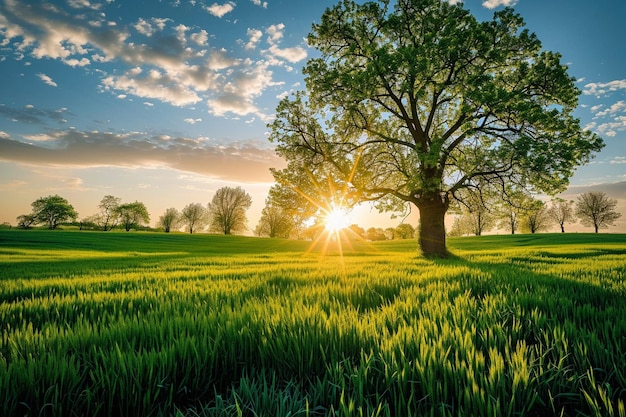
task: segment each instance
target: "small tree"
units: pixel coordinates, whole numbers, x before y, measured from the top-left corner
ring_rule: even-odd
[[[559,225],[562,233],[565,233],[565,229],[564,227],[565,223],[575,222],[575,218],[573,206],[574,202],[565,200],[560,198],[552,199],[552,203],[548,211],[548,216],[555,222]]]
[[[99,205],[100,212],[94,220],[102,229],[104,231],[108,231],[116,227],[119,221],[119,215],[118,208],[121,202],[120,198],[109,195],[104,196]]]
[[[169,233],[172,229],[176,229],[180,221],[180,214],[177,209],[173,208],[168,208],[163,215],[159,217],[158,226],[163,228],[165,233]]]
[[[576,204],[576,214],[584,226],[593,226],[596,234],[600,228],[606,228],[610,225],[613,225],[615,220],[621,217],[621,214],[616,211],[617,200],[609,198],[605,192],[587,192],[578,196]]]
[[[461,214],[459,221],[463,223],[467,231],[477,236],[481,235],[485,232],[490,230],[496,225],[496,219],[489,207],[494,207],[491,203],[494,198],[491,193],[483,191],[482,186],[478,186],[459,191],[459,199],[457,211]]]
[[[548,209],[542,201],[538,200],[533,200],[523,212],[521,226],[523,231],[529,232],[533,234],[547,229],[549,226],[550,217],[548,213]]]
[[[133,203],[121,204],[116,209],[116,211],[124,228],[127,232],[132,229],[149,223],[149,213],[144,203],[136,201]]]
[[[279,237],[284,238],[288,238],[291,232],[294,227],[292,217],[288,215],[288,213],[280,207],[272,205],[270,201],[267,200],[257,227],[255,229],[255,235],[260,236],[267,236],[271,238]]]
[[[16,218],[17,222],[17,227],[21,229],[30,229],[36,221],[35,215],[33,214],[23,214],[25,215],[21,215]]]
[[[227,235],[245,230],[247,221],[246,214],[246,210],[252,205],[252,200],[249,194],[244,191],[241,187],[223,187],[218,189],[212,200],[209,204],[209,215],[210,229]]]
[[[205,227],[207,223],[207,210],[202,204],[198,203],[191,203],[184,207],[180,216],[182,222],[191,235],[195,231],[196,231]]]
[[[510,230],[511,234],[515,234],[519,227],[523,212],[529,205],[532,200],[530,196],[523,191],[509,189],[506,193],[507,198],[501,202],[498,208],[498,213],[497,215],[500,220],[499,227]]]
[[[79,216],[72,205],[64,198],[57,195],[39,198],[31,204],[33,211],[32,213],[36,223],[45,223],[49,229],[56,229],[59,223],[70,220],[74,220]]]
[[[410,239],[415,237],[415,228],[409,224],[405,223],[403,223],[398,225],[395,229],[395,236],[399,239]]]
[[[381,228],[376,228],[372,227],[367,229],[365,236],[366,239],[372,241],[382,241],[387,239],[387,238],[383,229]]]

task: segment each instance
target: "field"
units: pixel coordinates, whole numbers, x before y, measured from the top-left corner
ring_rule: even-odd
[[[0,416],[528,416],[626,416],[626,235],[552,234],[449,239],[451,259],[429,260],[417,256],[415,241],[357,242],[339,249],[336,243],[310,248],[310,242],[203,235],[2,230],[0,234]]]

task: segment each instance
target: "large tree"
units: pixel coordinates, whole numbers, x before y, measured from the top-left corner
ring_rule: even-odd
[[[587,192],[577,196],[576,207],[576,214],[584,226],[593,226],[596,234],[600,228],[604,228],[614,224],[614,221],[621,217],[621,214],[615,210],[617,205],[617,200],[609,198],[607,194],[603,192]]]
[[[602,149],[603,141],[598,136],[581,128],[579,120],[572,116],[580,93],[557,53],[542,50],[540,41],[525,29],[523,19],[509,8],[496,12],[492,20],[481,22],[459,4],[452,5],[442,0],[389,0],[359,4],[351,0],[344,0],[325,12],[308,37],[309,44],[319,50],[320,56],[309,61],[303,71],[306,76],[306,90],[285,99],[279,104],[270,139],[277,144],[277,152],[289,162],[287,168],[273,172],[278,183],[312,194],[331,177],[349,205],[354,201],[374,201],[380,210],[396,210],[408,204],[416,205],[420,214],[419,242],[424,255],[446,256],[444,217],[452,198],[460,198],[459,190],[480,183],[501,191],[511,184],[550,194],[563,190],[577,165],[588,161],[593,152]]]
[[[134,228],[148,224],[150,220],[148,211],[144,203],[136,201],[132,203],[120,204],[116,209],[116,213],[119,217],[122,225],[127,232]]]
[[[55,194],[54,196],[42,197],[38,199],[31,204],[32,208],[32,214],[36,223],[45,223],[49,229],[56,229],[59,223],[76,219],[78,215],[73,206],[64,198]]]
[[[252,201],[250,195],[240,187],[223,187],[218,189],[208,206],[209,214],[210,229],[227,235],[243,231],[246,229],[247,218],[246,211],[251,205]]]

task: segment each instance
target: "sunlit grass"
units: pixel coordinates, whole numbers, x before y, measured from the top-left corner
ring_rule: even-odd
[[[226,416],[350,416],[459,416],[579,415],[625,416],[626,390],[626,235],[579,235],[497,236],[450,239],[451,259],[429,260],[417,256],[415,241],[356,242],[340,247],[336,240],[311,248],[311,242],[214,236],[1,231],[0,242],[0,416],[133,415]]]

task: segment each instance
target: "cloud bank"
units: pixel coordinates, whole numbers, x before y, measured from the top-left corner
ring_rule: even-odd
[[[61,166],[87,168],[111,166],[124,167],[164,167],[203,175],[218,179],[237,181],[248,183],[269,182],[274,180],[268,169],[272,167],[281,168],[285,164],[267,145],[253,142],[223,145],[206,138],[171,137],[166,135],[155,135],[149,136],[141,132],[119,133],[91,131],[87,132],[69,129],[33,135],[25,136],[27,142],[16,140],[5,132],[0,132],[0,160],[39,166]]]

